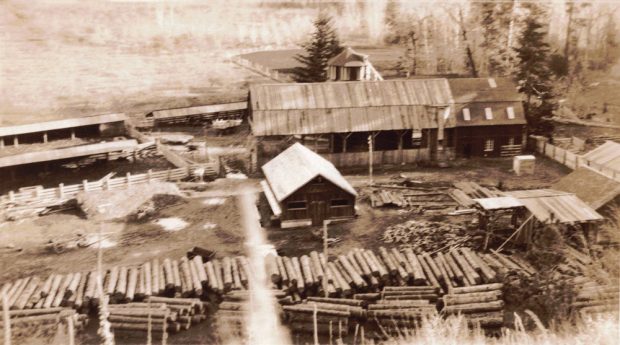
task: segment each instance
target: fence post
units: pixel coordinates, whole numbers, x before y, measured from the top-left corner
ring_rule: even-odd
[[[148,180],[149,184],[152,180],[152,169],[150,169],[147,172]]]
[[[35,190],[35,196],[38,200],[41,196],[41,191],[42,187],[38,186],[37,186]]]
[[[9,199],[11,202],[15,201],[15,195],[14,191],[10,190],[12,191],[9,191]]]
[[[127,187],[129,187],[131,183],[130,178],[131,180],[131,174],[132,173],[128,172],[126,174],[126,183]]]
[[[64,197],[64,184],[62,183],[61,182],[58,186],[58,195],[60,199],[63,199]]]
[[[82,181],[83,189],[85,192],[88,191],[88,182],[86,179]]]
[[[169,168],[167,171],[167,176],[166,181],[170,181],[171,177],[171,171]]]

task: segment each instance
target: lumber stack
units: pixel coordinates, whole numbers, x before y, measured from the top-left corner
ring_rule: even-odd
[[[360,321],[366,319],[366,310],[362,307],[366,304],[362,301],[343,298],[330,298],[310,297],[302,303],[288,306],[283,306],[284,319],[292,331],[303,333],[313,333],[315,321],[318,333],[345,336],[349,333],[349,321],[352,320]]]
[[[571,305],[572,309],[581,313],[582,314],[597,314],[613,312],[618,312],[618,308],[620,289],[617,284],[601,284],[591,280],[587,280],[576,286],[578,291],[574,301]]]
[[[109,314],[108,318],[114,331],[145,332],[151,331],[161,333],[175,333],[180,331],[189,329],[193,324],[196,324],[206,319],[205,311],[206,309],[201,301],[197,299],[175,298],[149,297],[146,302],[109,305],[108,308]]]
[[[454,288],[451,292],[443,296],[443,313],[448,315],[461,314],[465,316],[469,324],[473,326],[478,325],[485,328],[500,327],[503,325],[504,312],[503,311],[504,303],[502,299],[502,290],[503,284],[498,283],[487,284],[474,286]]]
[[[87,315],[79,314],[74,310],[69,308],[59,307],[31,310],[10,310],[9,314],[11,329],[11,334],[14,339],[24,336],[28,337],[35,336],[43,336],[52,335],[57,332],[59,324],[66,325],[71,322],[76,332],[81,330],[85,327],[88,320]],[[4,334],[4,320],[0,320],[0,333]]]
[[[384,243],[405,244],[411,246],[414,252],[427,251],[433,252],[444,247],[450,247],[460,245],[475,245],[474,239],[468,235],[468,233],[463,226],[445,222],[434,222],[422,220],[410,220],[403,223],[390,226],[383,232],[382,239]]]

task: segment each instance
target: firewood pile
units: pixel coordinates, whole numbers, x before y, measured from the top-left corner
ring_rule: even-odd
[[[473,236],[466,230],[464,226],[449,223],[418,220],[411,220],[406,222],[388,227],[384,232],[381,239],[386,243],[403,244],[412,248],[416,252],[427,251],[432,252],[444,248],[459,246],[474,246],[482,240],[482,236]]]
[[[124,304],[113,304],[108,306],[109,315],[108,320],[111,324],[111,328],[115,331],[145,332],[149,331],[159,333],[175,333],[181,330],[188,330],[192,325],[201,322],[206,319],[206,308],[200,299],[182,298],[173,298],[155,297],[151,296],[144,302],[135,302]]]
[[[502,290],[503,284],[499,283],[454,288],[447,294],[443,296],[443,313],[448,315],[461,314],[465,316],[469,325],[473,326],[478,325],[481,327],[498,327],[503,325],[504,321],[504,310],[503,312],[504,303],[502,299]]]
[[[574,311],[578,311],[582,314],[596,314],[612,312],[617,312],[618,308],[620,289],[617,282],[615,284],[611,282],[607,284],[602,284],[584,277],[578,277],[582,279],[575,279],[574,283],[577,285],[577,296],[571,306]]]
[[[11,330],[11,334],[14,339],[24,336],[40,335],[43,336],[52,335],[57,332],[59,324],[67,325],[70,321],[76,332],[83,329],[86,325],[88,321],[87,315],[79,314],[73,309],[61,307],[50,308],[31,310],[10,310],[9,314]],[[0,333],[4,333],[4,320],[0,320]]]

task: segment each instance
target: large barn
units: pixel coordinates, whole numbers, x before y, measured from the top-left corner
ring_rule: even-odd
[[[334,220],[350,218],[355,216],[355,200],[357,193],[349,183],[330,162],[301,144],[295,143],[262,167],[265,178],[261,183],[264,193],[274,215],[279,218],[282,228],[315,225],[322,225],[324,220]]]
[[[454,122],[448,113],[452,101],[447,79],[425,79],[421,80],[404,80],[294,84],[263,84],[250,86],[249,102],[252,130],[258,141],[259,162],[275,156],[294,140],[307,145],[338,167],[366,165],[369,157],[368,137],[373,137],[373,161],[377,164],[390,164],[411,163],[423,160],[435,160],[451,151],[443,144],[451,142],[450,138],[444,138],[444,127],[454,127]]]
[[[456,156],[484,156],[489,157],[519,154],[524,143],[525,118],[520,98],[513,83],[505,79],[470,78],[458,79],[435,78],[400,80],[314,83],[300,84],[263,84],[250,86],[248,105],[253,134],[257,139],[258,162],[262,163],[280,152],[292,142],[300,142],[310,147],[338,167],[368,165],[369,157],[369,136],[372,140],[373,161],[376,165],[409,163],[450,159]]]

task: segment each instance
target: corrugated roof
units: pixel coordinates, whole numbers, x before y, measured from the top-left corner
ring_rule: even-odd
[[[331,162],[299,143],[295,143],[266,164],[262,166],[262,169],[270,188],[278,202],[282,201],[316,177],[321,176],[332,183],[353,195],[357,195],[356,191],[340,173]]]
[[[540,189],[538,190],[526,190],[505,192],[509,195],[519,199],[532,214],[541,222],[546,223],[551,222],[568,223],[568,224],[603,220],[604,218],[593,209],[573,194],[555,190],[547,189]]]
[[[594,163],[599,166],[620,172],[620,144],[613,141],[606,141],[604,144],[598,147],[583,155],[583,157],[586,161]]]
[[[192,115],[207,114],[220,112],[233,111],[243,110],[247,109],[247,102],[243,101],[245,102],[240,102],[217,104],[199,106],[179,108],[172,109],[158,110],[152,112],[154,118],[166,118],[187,116]]]
[[[595,209],[598,209],[620,195],[620,182],[614,180],[586,166],[582,166],[565,176],[552,186],[553,189],[566,192],[573,193],[582,200]]]
[[[439,127],[435,107],[448,107],[452,101],[447,79],[420,79],[418,80],[399,80],[356,82],[343,82],[296,84],[263,84],[250,86],[250,103],[252,110],[252,130],[256,136],[273,135],[358,132],[363,131],[431,128]],[[449,118],[446,127],[452,126]]]
[[[100,124],[125,121],[127,119],[124,113],[113,113],[115,114],[110,114],[86,116],[78,118],[74,118],[42,122],[6,127],[0,127],[0,137],[10,136],[30,133],[34,133],[61,129]]]
[[[343,51],[329,60],[328,63],[329,66],[346,66],[348,67],[363,66],[368,59],[368,55],[359,53],[355,51],[350,47],[346,47]]]

